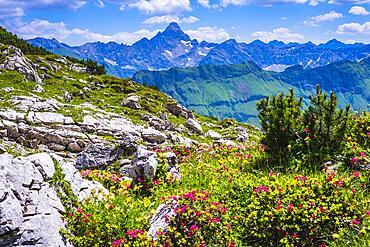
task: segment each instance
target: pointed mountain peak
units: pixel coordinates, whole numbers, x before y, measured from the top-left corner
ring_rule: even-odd
[[[171,22],[173,23],[170,23],[164,32],[168,31],[177,32],[182,32],[181,28],[180,27],[176,22]]]
[[[163,36],[170,37],[182,40],[189,41],[190,41],[190,37],[186,34],[184,33],[180,27],[176,22],[173,22],[169,24],[169,25],[165,30],[165,31],[161,33]]]

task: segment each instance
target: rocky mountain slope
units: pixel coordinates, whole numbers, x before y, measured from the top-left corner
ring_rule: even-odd
[[[176,146],[211,145],[215,143],[230,145],[248,141],[259,132],[253,127],[230,120],[221,122],[195,114],[183,107],[170,97],[156,90],[141,85],[133,81],[104,75],[91,75],[85,65],[39,50],[31,50],[28,55],[10,43],[25,45],[24,41],[14,38],[6,45],[0,43],[0,215],[0,246],[72,246],[58,231],[67,227],[65,219],[67,210],[73,203],[82,202],[94,195],[100,197],[109,194],[108,189],[98,182],[87,180],[81,176],[80,170],[91,169],[112,169],[131,180],[143,176],[151,179],[156,173],[158,161],[155,153],[151,150],[169,148]],[[182,178],[178,166],[175,164],[168,169],[168,173],[175,178]]]
[[[106,43],[96,42],[74,47],[61,43],[54,39],[37,38],[27,41],[32,45],[44,48],[51,52],[61,55],[93,60],[105,65],[109,74],[121,77],[131,77],[137,70],[162,70],[174,67],[192,67],[205,64],[237,64],[248,61],[252,61],[262,68],[268,70],[281,71],[290,66],[301,65],[305,68],[312,68],[343,60],[358,61],[370,54],[370,45],[358,43],[354,44],[345,44],[333,39],[324,44],[316,45],[310,42],[304,44],[292,43],[286,44],[279,41],[273,41],[266,43],[258,40],[249,44],[239,43],[232,39],[219,44],[210,43],[203,41],[191,40],[176,23],[171,23],[164,32],[159,32],[156,36],[150,39],[144,38],[130,46],[113,42]]]
[[[162,91],[172,96],[182,104],[200,114],[222,118],[232,117],[238,120],[256,124],[258,123],[256,107],[256,102],[268,95],[275,95],[279,92],[287,92],[292,87],[297,93],[305,98],[315,90],[316,84],[320,84],[324,91],[333,91],[339,96],[339,103],[343,107],[347,104],[351,105],[353,110],[358,111],[368,110],[370,101],[370,58],[357,62],[340,62],[312,69],[305,69],[301,66],[293,66],[280,73],[263,70],[253,63],[249,62],[237,65],[205,65],[194,68],[174,68],[167,71],[140,71],[134,75],[133,79],[147,85],[156,86]]]

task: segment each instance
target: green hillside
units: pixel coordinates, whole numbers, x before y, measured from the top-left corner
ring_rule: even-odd
[[[31,45],[27,42],[22,39],[19,38],[15,35],[11,33],[6,31],[7,30],[0,26],[0,40],[3,45],[12,45],[17,47],[21,49],[25,54],[30,55],[43,55],[52,54],[43,48],[37,47]]]
[[[314,69],[306,70],[299,66],[292,67],[281,73],[272,72],[263,70],[253,63],[249,62],[237,65],[206,65],[194,68],[174,68],[167,71],[139,71],[132,79],[147,85],[157,86],[162,91],[170,95],[187,107],[201,114],[223,118],[231,117],[241,121],[246,121],[252,123],[257,123],[256,110],[256,102],[265,96],[282,92],[286,92],[292,87],[299,96],[307,97],[315,88],[316,84],[320,84],[325,91],[334,90],[338,95],[340,105],[344,106],[349,103],[354,110],[361,111],[366,110],[370,101],[370,75],[369,58],[359,63],[347,62],[335,63],[327,66]]]

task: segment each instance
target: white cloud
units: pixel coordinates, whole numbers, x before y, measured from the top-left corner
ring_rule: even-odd
[[[339,4],[344,3],[345,5],[345,3],[349,4],[347,3],[352,4],[361,4],[370,3],[370,0],[329,0],[328,3],[331,4]]]
[[[154,16],[147,19],[142,22],[144,24],[151,24],[149,25],[156,24],[163,24],[174,22],[180,23],[184,23],[191,24],[199,21],[200,20],[196,17],[192,16],[182,18],[182,19],[175,15],[165,15],[161,16]]]
[[[168,14],[179,13],[185,11],[190,11],[192,10],[190,0],[139,0],[137,1],[126,1],[122,3],[121,4],[121,8],[119,9],[124,10],[126,7],[131,8],[135,8],[148,14]]]
[[[348,23],[338,26],[336,33],[341,34],[370,34],[370,22],[366,22],[362,24],[358,23]]]
[[[217,27],[211,27],[207,26],[205,27],[201,27],[197,29],[193,30],[186,30],[185,33],[186,33],[193,39],[201,40],[205,40],[209,42],[222,42],[226,40],[230,39],[230,35],[225,29]]]
[[[270,32],[266,31],[260,31],[252,33],[251,37],[258,39],[263,40],[261,41],[268,42],[274,40],[279,40],[285,42],[301,42],[305,40],[305,38],[303,35],[296,33],[292,33],[289,29],[285,28],[276,28]]]
[[[357,15],[369,15],[370,13],[366,8],[359,6],[353,6],[349,11],[350,14]]]
[[[19,7],[14,7],[16,8],[0,8],[0,18],[9,17],[19,17],[24,15],[24,13],[23,9]]]
[[[58,22],[54,23],[46,20],[35,20],[29,23],[24,23],[19,20],[15,21],[17,22],[12,22],[11,26],[8,25],[7,28],[21,36],[22,38],[29,39],[37,37],[51,38],[55,38],[61,41],[65,41],[72,36],[77,36],[83,38],[84,42],[93,42],[97,41],[106,42],[114,41],[119,43],[130,44],[135,42],[144,37],[150,38],[156,35],[160,30],[152,30],[142,29],[132,32],[121,32],[109,35],[102,34],[93,32],[88,29],[73,28],[69,28],[62,22]]]
[[[32,9],[38,9],[59,8],[68,8],[76,10],[84,6],[87,2],[87,0],[0,0],[0,18],[9,17],[18,17],[23,15],[27,10]]]
[[[181,20],[182,23],[192,24],[197,22],[201,20],[200,19],[196,17],[192,16],[188,16],[190,17],[186,17]]]
[[[333,21],[337,19],[343,18],[344,17],[343,14],[339,13],[335,11],[330,11],[330,12],[320,15],[312,17],[309,20],[305,21],[304,22],[305,25],[310,26],[314,26],[314,27],[318,26],[319,23],[324,22]]]
[[[206,8],[217,9],[221,8],[220,7],[220,5],[218,4],[211,4],[209,0],[198,0],[198,2],[197,0],[198,4]]]
[[[197,0],[198,4],[202,6],[207,8],[211,8],[211,6],[209,0],[198,0],[198,2]]]
[[[104,4],[103,0],[97,0],[95,3],[96,6],[100,8],[104,8],[105,4]]]
[[[220,6],[225,7],[229,5],[238,6],[242,6],[246,5],[255,4],[267,6],[271,6],[275,4],[283,3],[288,4],[309,4],[315,6],[321,2],[325,2],[328,0],[220,0]]]
[[[144,24],[151,24],[149,25],[156,24],[168,23],[175,22],[180,22],[180,18],[178,16],[168,15],[165,15],[161,16],[154,16],[147,19],[142,22]]]

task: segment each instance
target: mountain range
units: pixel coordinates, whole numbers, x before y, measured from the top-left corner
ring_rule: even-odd
[[[27,41],[32,45],[44,48],[53,53],[83,59],[91,59],[105,65],[109,74],[121,77],[130,77],[140,70],[167,70],[174,67],[193,67],[208,64],[222,65],[227,64],[237,64],[248,61],[252,61],[263,69],[280,72],[291,66],[300,65],[307,69],[326,65],[330,63],[346,60],[353,61],[358,61],[370,55],[370,45],[360,43],[346,44],[336,40],[331,40],[324,44],[317,45],[310,42],[304,44],[294,43],[285,43],[277,40],[267,43],[257,40],[250,43],[239,43],[235,40],[231,39],[219,44],[193,39],[183,32],[177,23],[171,23],[167,28],[150,39],[144,38],[130,46],[113,42],[106,43],[96,42],[73,47],[60,42],[55,39],[36,38]]]
[[[290,88],[294,89],[298,96],[303,96],[306,103],[308,95],[314,93],[317,83],[325,92],[334,91],[338,96],[339,104],[343,107],[347,104],[351,104],[352,110],[359,111],[369,110],[370,96],[370,58],[366,58],[358,62],[343,61],[332,63],[328,65],[310,69],[305,69],[301,64],[287,68],[284,72],[276,72],[263,70],[253,62],[246,62],[235,65],[203,65],[192,68],[173,68],[167,71],[138,71],[132,79],[146,85],[154,86],[173,97],[186,107],[201,114],[222,118],[232,118],[258,125],[256,102],[268,95],[275,95],[279,92],[287,93]]]

